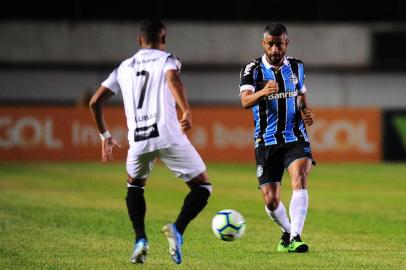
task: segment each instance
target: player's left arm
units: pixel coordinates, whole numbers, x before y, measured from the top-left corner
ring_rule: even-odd
[[[102,164],[113,160],[112,150],[114,146],[122,147],[110,134],[107,129],[107,126],[105,122],[102,108],[104,103],[111,98],[115,94],[111,90],[106,87],[102,85],[96,90],[89,103],[91,113],[93,120],[97,127],[101,135],[102,139]]]
[[[303,119],[306,125],[312,125],[314,122],[314,115],[311,108],[308,105],[307,99],[305,94],[300,94],[302,95],[299,95],[297,100],[298,106],[302,114]]]
[[[314,116],[312,111],[308,104],[307,100],[306,95],[307,90],[305,84],[305,77],[304,66],[303,62],[300,62],[298,66],[298,82],[296,86],[298,91],[298,95],[297,104],[302,114],[302,117],[306,125],[312,125],[314,121]]]
[[[171,70],[166,71],[165,76],[169,88],[178,106],[182,113],[182,118],[181,116],[180,123],[181,129],[184,133],[192,127],[192,121],[190,107],[187,100],[185,91],[178,71],[173,69],[169,69]]]

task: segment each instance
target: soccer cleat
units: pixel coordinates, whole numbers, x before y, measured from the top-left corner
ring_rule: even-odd
[[[162,231],[168,240],[169,244],[169,252],[173,260],[176,264],[180,264],[182,261],[182,256],[181,247],[183,243],[183,238],[181,234],[177,231],[175,224],[168,224],[163,227]]]
[[[301,240],[300,235],[296,235],[290,242],[288,249],[288,253],[289,252],[303,253],[308,251],[308,245],[304,242]]]
[[[290,243],[290,233],[286,232],[283,232],[278,245],[277,247],[277,251],[280,252],[288,252],[288,250]]]
[[[149,249],[148,242],[146,239],[142,238],[135,242],[134,247],[133,253],[131,257],[131,262],[137,264],[141,264],[145,263],[147,254],[148,254]]]

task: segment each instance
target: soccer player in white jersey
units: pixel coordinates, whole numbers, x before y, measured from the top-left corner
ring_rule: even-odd
[[[212,189],[207,176],[205,164],[184,133],[192,127],[190,109],[179,74],[180,64],[176,57],[165,51],[166,45],[166,28],[161,21],[154,19],[147,19],[141,22],[138,38],[138,42],[141,48],[135,55],[123,61],[109,76],[96,91],[90,102],[91,113],[99,131],[102,141],[102,162],[106,163],[113,159],[112,152],[113,148],[119,145],[111,135],[104,120],[102,109],[102,103],[121,91],[123,99],[128,129],[129,150],[127,155],[126,168],[128,176],[126,203],[128,211],[135,233],[134,247],[130,262],[137,263],[144,263],[149,250],[148,239],[146,234],[144,221],[146,209],[146,203],[144,197],[144,190],[147,179],[155,161],[159,158],[165,165],[189,186],[190,191],[185,198],[182,208],[175,222],[164,226],[162,231],[169,241],[169,253],[176,264],[182,263],[182,255],[181,248],[183,241],[183,234],[187,226],[203,209],[206,205]],[[176,104],[180,110],[181,114],[180,119],[177,118]]]

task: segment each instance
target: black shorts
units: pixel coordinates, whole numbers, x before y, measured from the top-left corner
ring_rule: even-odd
[[[315,165],[315,161],[313,159],[309,142],[291,142],[278,145],[271,145],[267,146],[263,145],[259,145],[255,150],[257,170],[257,176],[260,186],[269,183],[277,182],[281,182],[284,171],[292,162],[298,159],[304,158],[308,158],[312,160],[313,165]]]

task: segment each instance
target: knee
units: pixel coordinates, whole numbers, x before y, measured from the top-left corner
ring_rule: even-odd
[[[296,177],[294,178],[307,178],[307,177],[309,173],[306,167],[304,167],[304,166],[296,170],[296,172],[292,174]]]
[[[128,175],[128,179],[127,180],[128,184],[135,186],[142,187],[144,187],[146,183],[146,179],[138,179],[132,178],[132,177]]]
[[[211,183],[210,183],[206,172],[203,172],[185,183],[192,189],[196,187],[201,187],[206,188],[211,194],[212,192],[212,187]]]
[[[307,184],[308,172],[306,169],[303,168],[296,171],[296,172],[292,174],[292,186],[294,190],[306,188]]]
[[[208,191],[208,196],[209,198],[212,193],[213,189],[211,183],[207,182],[203,184],[201,184],[195,187],[202,188]]]
[[[192,179],[191,181],[195,183],[193,184],[202,185],[208,184],[210,185],[208,176],[206,171],[205,171],[201,173]]]
[[[276,210],[279,204],[280,200],[278,197],[272,196],[265,196],[265,203],[267,207],[270,211],[272,211]]]

